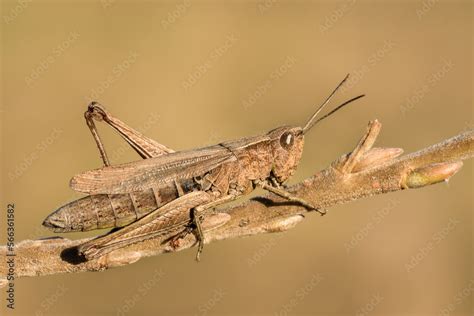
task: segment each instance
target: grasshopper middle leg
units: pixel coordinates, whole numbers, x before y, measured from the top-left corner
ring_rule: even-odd
[[[239,196],[235,194],[229,194],[206,204],[195,207],[192,211],[193,223],[195,225],[196,231],[195,229],[196,236],[198,240],[198,250],[196,254],[196,261],[200,261],[200,254],[202,253],[204,245],[204,236],[200,217],[205,211],[215,207],[222,204],[235,200]]]
[[[273,186],[262,181],[257,181],[256,184],[258,186],[283,198],[287,199],[288,201],[292,201],[298,203],[306,208],[317,212],[321,214],[321,215],[325,215],[327,212],[326,210],[322,210],[314,206],[305,200],[301,198],[295,196],[290,193],[279,187]]]

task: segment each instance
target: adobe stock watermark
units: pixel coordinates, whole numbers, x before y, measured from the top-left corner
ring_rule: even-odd
[[[10,10],[8,15],[3,15],[3,19],[4,23],[8,25],[9,24],[11,23],[26,10],[32,1],[33,0],[18,0],[17,2],[16,0],[16,5],[11,9]]]
[[[215,130],[211,130],[211,131],[207,139],[203,144],[203,146],[207,146],[214,145],[218,143],[222,140],[221,133]]]
[[[378,293],[377,293],[373,295],[372,295],[368,302],[363,306],[357,310],[356,315],[357,316],[366,316],[372,313],[381,302],[383,301],[384,297]]]
[[[165,274],[162,269],[158,269],[154,271],[152,276],[145,281],[135,290],[133,294],[128,297],[124,299],[124,301],[122,305],[116,309],[116,315],[121,316],[128,314],[144,297],[148,294],[150,290],[156,286],[164,276]]]
[[[86,102],[89,103],[93,101],[98,100],[105,92],[108,89],[124,75],[137,61],[139,55],[136,51],[131,51],[128,56],[127,56],[112,68],[111,72],[107,75],[105,79],[101,80],[98,84],[96,88],[93,88],[85,98]]]
[[[2,276],[2,279],[5,279],[7,285],[6,294],[6,300],[7,302],[6,307],[11,309],[15,309],[15,276],[16,264],[15,260],[16,256],[15,243],[15,203],[10,203],[6,205],[5,215],[7,225],[6,234],[6,248],[5,259],[6,271],[5,276]]]
[[[443,58],[442,60],[442,64],[437,70],[430,74],[422,85],[414,90],[410,96],[406,98],[405,103],[399,107],[402,115],[406,115],[410,111],[414,109],[416,105],[420,103],[420,102],[439,82],[454,68],[454,64],[451,60],[447,60]]]
[[[241,104],[244,109],[248,109],[257,103],[263,96],[267,94],[270,89],[272,89],[276,81],[280,80],[283,77],[292,69],[297,61],[295,57],[291,56],[287,56],[283,62],[277,68],[273,70],[263,82],[259,83],[255,90],[248,94],[245,98],[241,99]]]
[[[357,0],[347,0],[338,5],[338,7],[334,10],[332,11],[330,15],[326,16],[323,23],[320,23],[319,30],[320,28],[320,32],[324,34],[334,27],[336,23],[346,15],[353,7],[356,4]]]
[[[372,231],[390,214],[392,210],[399,206],[400,201],[391,199],[387,205],[381,209],[376,212],[371,218],[357,233],[353,235],[350,241],[345,243],[344,246],[348,254],[361,243],[370,233]]]
[[[278,2],[278,0],[259,0],[257,4],[257,7],[258,13],[262,15],[266,13],[272,9]]]
[[[191,1],[189,0],[182,0],[181,2],[175,5],[173,10],[167,13],[167,15],[166,19],[162,19],[161,21],[161,25],[164,30],[166,30],[171,26],[181,19],[186,13],[191,6]]]
[[[80,38],[80,34],[76,32],[70,32],[65,40],[60,43],[55,47],[52,50],[46,57],[45,56],[24,80],[27,86],[31,87],[40,77],[42,75],[50,69],[50,68],[56,61],[59,58],[69,49],[71,48],[76,41]]]
[[[194,86],[214,67],[216,62],[221,58],[235,45],[239,38],[236,34],[228,34],[226,38],[225,42],[214,49],[209,53],[205,61],[199,65],[195,66],[191,73],[188,74],[187,78],[183,80],[181,84],[185,92]]]
[[[464,124],[464,128],[463,126],[462,132],[466,132],[474,130],[474,123],[471,121],[465,121]]]
[[[416,9],[416,14],[419,20],[420,18],[420,20],[440,1],[438,0],[424,0],[421,5],[421,7]]]
[[[56,288],[53,293],[49,294],[40,304],[40,309],[36,310],[34,315],[37,316],[49,315],[51,313],[48,313],[52,308],[65,294],[68,290],[69,289],[64,286],[64,284],[59,284]]]
[[[15,166],[13,171],[8,172],[8,176],[11,181],[15,180],[21,177],[32,165],[35,161],[39,159],[42,154],[52,145],[60,138],[63,133],[63,130],[58,128],[54,128],[49,135],[40,141],[36,146],[34,150],[24,157],[22,161]]]
[[[219,288],[214,290],[213,290],[210,298],[203,303],[198,307],[198,312],[193,315],[198,316],[204,316],[208,314],[209,312],[213,310],[218,303],[222,301],[222,300],[227,294],[225,290]]]
[[[439,230],[433,234],[429,240],[421,247],[418,250],[416,254],[412,255],[409,262],[405,264],[405,271],[410,272],[421,263],[438,244],[447,238],[447,236],[462,222],[455,218],[450,218],[447,224]]]
[[[455,295],[452,299],[446,306],[442,308],[438,314],[440,316],[450,316],[457,308],[460,305],[468,299],[471,299],[471,303],[472,302],[471,298],[474,292],[474,279],[471,279],[467,285],[462,289],[458,292]]]
[[[100,0],[100,2],[102,6],[103,9],[108,9],[113,6],[116,2],[116,0]]]
[[[274,234],[274,236],[272,236],[266,241],[252,254],[250,258],[247,259],[247,263],[250,268],[254,267],[277,245],[277,241],[281,239],[284,235],[285,234]]]
[[[340,89],[343,93],[353,87],[364,77],[381,62],[390,54],[397,45],[394,41],[390,40],[385,40],[380,48],[376,49],[373,53],[369,55],[365,63],[364,63],[352,71],[350,72],[350,76],[347,81]]]
[[[308,282],[303,286],[296,290],[295,294],[284,304],[281,307],[274,315],[277,316],[283,316],[292,315],[292,312],[296,306],[300,304],[316,287],[324,278],[322,274],[313,274]]]

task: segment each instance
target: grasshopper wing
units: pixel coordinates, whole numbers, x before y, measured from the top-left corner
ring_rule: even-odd
[[[81,244],[78,248],[79,252],[89,260],[102,256],[114,250],[149,239],[161,236],[183,227],[191,220],[189,211],[193,208],[211,201],[211,197],[208,193],[201,191],[197,191],[185,195],[177,199],[172,201],[135,222],[121,229]]]
[[[187,151],[176,152],[157,157],[120,165],[105,167],[99,169],[88,171],[73,177],[70,183],[71,188],[77,191],[92,194],[117,194],[134,192],[164,185],[175,180],[186,179],[202,175],[226,162],[233,161],[237,158],[226,148],[219,145],[208,147]]]

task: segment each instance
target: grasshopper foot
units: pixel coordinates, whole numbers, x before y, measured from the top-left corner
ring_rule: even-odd
[[[196,255],[196,261],[199,262],[200,260],[200,256],[203,250],[204,246],[204,237],[202,228],[201,224],[201,220],[199,214],[199,210],[195,207],[192,212],[193,220],[193,224],[195,228],[194,232],[198,241],[198,249]]]
[[[317,212],[320,213],[321,216],[323,216],[327,214],[327,210],[325,209],[313,209]]]

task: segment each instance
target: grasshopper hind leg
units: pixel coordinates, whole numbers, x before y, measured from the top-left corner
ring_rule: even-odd
[[[143,135],[120,120],[112,115],[100,104],[94,101],[90,103],[84,115],[87,125],[90,130],[98,148],[102,159],[105,166],[110,166],[110,161],[105,150],[105,147],[100,137],[95,124],[94,121],[103,121],[117,131],[134,150],[144,159],[161,156],[174,152],[175,151],[161,144],[154,140]]]

